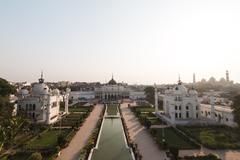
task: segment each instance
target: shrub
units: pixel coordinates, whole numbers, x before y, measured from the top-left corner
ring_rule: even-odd
[[[178,159],[179,149],[175,147],[170,147],[169,150],[170,152],[173,156],[174,160],[177,160]]]
[[[41,153],[35,152],[36,153],[32,153],[30,157],[29,156],[28,160],[42,160],[43,159]]]

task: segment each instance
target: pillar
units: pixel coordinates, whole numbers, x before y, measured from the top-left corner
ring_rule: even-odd
[[[69,113],[68,108],[69,104],[68,106],[69,96],[69,94],[71,90],[68,88],[66,89],[65,100],[64,98],[65,102],[65,112],[68,114]]]

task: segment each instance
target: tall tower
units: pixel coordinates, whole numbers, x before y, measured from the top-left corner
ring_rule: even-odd
[[[229,71],[227,69],[226,74],[226,81],[229,82],[230,81],[229,78]]]

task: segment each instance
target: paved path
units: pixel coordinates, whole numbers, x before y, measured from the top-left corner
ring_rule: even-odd
[[[157,144],[156,144],[151,136],[145,128],[146,127],[143,127],[135,116],[127,106],[127,104],[125,103],[121,105],[121,107],[122,113],[126,123],[127,127],[129,130],[130,137],[132,141],[138,145],[138,149],[139,149],[142,156],[143,160],[163,160],[167,159],[165,152],[165,151],[160,150]]]
[[[86,120],[83,125],[73,138],[68,147],[66,148],[61,151],[61,155],[56,159],[58,160],[77,160],[79,156],[80,150],[84,147],[93,131],[94,130],[99,119],[102,111],[103,109],[103,105],[96,105],[93,110],[89,116]]]

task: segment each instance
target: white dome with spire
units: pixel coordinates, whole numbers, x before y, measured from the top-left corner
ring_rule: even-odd
[[[41,78],[39,79],[39,83],[34,84],[33,88],[32,89],[32,94],[35,95],[42,95],[49,94],[49,87],[44,83],[43,74],[42,72],[41,74]]]

